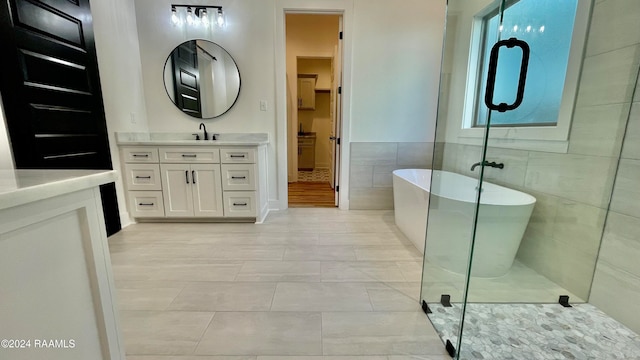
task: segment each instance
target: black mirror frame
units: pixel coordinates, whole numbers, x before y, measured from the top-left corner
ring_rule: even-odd
[[[219,118],[224,115],[231,110],[238,101],[241,92],[242,86],[242,78],[237,62],[225,48],[214,42],[206,39],[198,38],[187,40],[177,45],[173,49],[169,54],[166,60],[162,69],[163,73],[162,79],[163,85],[166,93],[171,103],[182,113],[191,117],[198,119],[205,119],[203,120]],[[238,93],[234,101],[225,111],[218,115],[211,117],[196,117],[179,109],[175,102],[171,101],[171,96],[167,88],[167,84],[164,80],[164,72],[167,65],[174,51],[180,46],[191,41],[204,41],[208,42],[217,46],[225,52],[233,62],[237,70],[238,74]]]

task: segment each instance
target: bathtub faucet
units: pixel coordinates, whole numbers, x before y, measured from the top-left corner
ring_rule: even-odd
[[[480,162],[478,162],[472,165],[471,170],[472,172],[478,166],[482,165],[484,166],[488,166],[500,169],[502,169],[504,168],[504,164],[503,163],[499,163],[493,162],[484,161],[484,163]]]

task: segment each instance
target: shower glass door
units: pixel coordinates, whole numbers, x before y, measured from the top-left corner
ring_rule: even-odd
[[[481,183],[481,166],[483,157],[482,136],[474,143],[468,143],[458,135],[457,129],[461,126],[461,119],[465,119],[467,88],[467,74],[480,74],[479,66],[468,60],[478,52],[472,50],[471,43],[475,41],[491,41],[478,36],[472,36],[476,26],[473,21],[475,14],[483,11],[493,1],[481,0],[448,0],[440,85],[440,92],[429,200],[421,295],[423,309],[438,332],[449,354],[456,357],[459,344],[468,277],[469,262],[478,206],[478,188]],[[497,34],[499,24],[493,23],[486,27],[490,34]],[[485,130],[479,129],[480,136]]]
[[[541,345],[547,353],[576,357],[571,339],[553,339],[554,329],[569,326],[558,321],[566,315],[563,305],[587,303],[620,152],[623,131],[602,140],[589,132],[594,130],[586,115],[598,99],[589,93],[596,84],[581,92],[578,79],[590,77],[582,72],[589,19],[593,2],[589,0],[449,0],[448,5],[437,124],[421,292],[423,307],[451,354],[460,359],[538,359]]]

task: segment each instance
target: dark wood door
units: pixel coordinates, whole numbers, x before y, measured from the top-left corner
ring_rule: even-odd
[[[112,169],[103,103],[98,70],[89,0],[2,0],[0,4],[0,37],[1,69],[0,87],[16,168],[67,169]],[[120,231],[120,224],[114,184],[108,184],[101,188],[108,234]]]
[[[182,44],[175,49],[172,54],[172,59],[174,76],[175,98],[178,107],[187,114],[197,118],[202,118],[200,87],[200,75],[198,67],[198,61],[196,41],[192,40]]]

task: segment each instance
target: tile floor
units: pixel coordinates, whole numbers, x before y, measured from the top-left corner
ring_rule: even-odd
[[[302,170],[298,170],[298,181],[303,182],[330,182],[330,173],[329,169],[316,168],[310,171]]]
[[[582,303],[584,300],[523,264],[516,259],[510,270],[506,275],[495,278],[486,278],[472,277],[469,289],[468,302],[495,303],[557,303],[560,295],[569,295],[571,303]],[[450,294],[452,302],[461,302],[465,283],[465,276],[448,271],[436,265],[426,262],[425,283],[422,297],[428,302],[439,302],[441,294]]]
[[[130,226],[109,239],[126,351],[129,360],[416,360],[450,360],[437,334],[418,305],[420,287],[421,255],[395,226],[392,211],[346,211],[317,209],[296,209],[270,214],[265,224],[138,224]]]
[[[577,359],[609,360],[622,359],[626,360],[640,359],[640,336],[605,314],[590,304],[579,304],[567,309],[558,304],[467,304],[462,345],[460,347],[460,359],[466,360],[489,359],[514,360]],[[437,304],[432,304],[430,318],[443,339],[449,339],[456,347],[460,329],[461,307],[459,303],[447,308]]]

